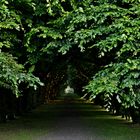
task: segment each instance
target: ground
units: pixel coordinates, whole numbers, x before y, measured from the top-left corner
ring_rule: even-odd
[[[26,115],[21,117],[16,120],[7,122],[6,124],[0,124],[0,140],[139,140],[140,136],[140,126],[136,126],[126,121],[119,116],[117,117],[113,116],[100,107],[90,103],[86,103],[79,101],[63,100],[59,101],[52,102],[49,104],[42,105],[36,109]]]

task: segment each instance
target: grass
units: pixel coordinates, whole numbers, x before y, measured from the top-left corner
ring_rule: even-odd
[[[87,105],[87,106],[84,113],[87,112],[86,115],[88,117],[84,117],[84,115],[81,117],[83,121],[87,124],[88,124],[88,127],[93,130],[94,134],[95,132],[98,139],[99,138],[101,140],[139,140],[140,138],[140,126],[132,124],[132,122],[126,120],[121,118],[121,116],[114,116],[110,114],[103,109],[102,109],[98,106],[92,106],[91,108],[91,105]],[[82,106],[81,104],[81,108],[83,108]],[[88,109],[90,108],[91,110]]]
[[[60,118],[65,117],[69,117],[76,118],[80,119],[83,125],[85,125],[85,128],[88,127],[88,129],[92,131],[94,137],[96,134],[96,138],[102,140],[139,140],[140,138],[140,126],[138,125],[134,125],[130,122],[126,121],[120,117],[110,115],[109,113],[102,109],[98,106],[94,106],[93,104],[74,103],[70,102],[66,103],[58,102],[56,103],[52,103],[47,105],[43,105],[37,109],[30,113],[16,120],[7,122],[6,124],[0,124],[0,140],[35,140],[40,137],[44,135],[47,135],[52,129],[52,132],[55,127],[55,123],[59,121]],[[95,140],[97,139],[92,139]]]

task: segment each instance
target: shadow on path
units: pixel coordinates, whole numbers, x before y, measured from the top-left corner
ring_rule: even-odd
[[[20,118],[19,119],[12,122],[8,122],[7,124],[0,124],[0,140],[130,140],[135,139],[133,140],[138,140],[140,136],[140,128],[138,127],[133,127],[130,123],[129,125],[123,120],[119,117],[115,117],[110,115],[104,110],[99,107],[92,104],[87,103],[83,103],[79,101],[78,102],[64,101],[58,101],[54,102],[53,102],[49,104],[43,105],[38,108],[24,117]]]

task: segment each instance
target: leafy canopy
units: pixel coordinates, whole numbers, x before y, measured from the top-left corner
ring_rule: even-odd
[[[124,0],[120,1],[112,0],[101,0],[97,1],[89,0],[48,0],[8,0],[10,1],[1,0],[0,5],[1,5],[0,10],[1,17],[0,28],[1,33],[0,40],[0,46],[3,52],[8,49],[4,49],[9,47],[8,52],[12,52],[16,56],[18,55],[26,60],[22,63],[33,65],[36,65],[38,62],[52,58],[48,64],[50,64],[58,54],[67,55],[69,52],[72,57],[74,55],[71,50],[76,50],[77,48],[84,54],[88,54],[88,59],[92,60],[97,66],[96,70],[97,72],[93,77],[89,83],[85,88],[88,92],[92,93],[91,98],[95,97],[99,94],[106,94],[111,97],[114,94],[118,95],[122,103],[126,108],[131,106],[136,107],[140,105],[139,96],[139,70],[140,48],[139,50],[140,42],[140,0]],[[92,52],[93,53],[93,57],[87,53]],[[94,57],[95,54],[98,57]],[[20,47],[21,53],[19,50]]]
[[[23,66],[24,65],[18,64],[15,60],[15,58],[11,55],[10,55],[7,53],[0,52],[0,87],[4,87],[12,90],[14,94],[18,97],[20,95],[19,86],[22,82],[27,83],[29,87],[33,87],[35,90],[37,87],[37,85],[43,85],[43,83],[38,79],[40,78],[35,77],[33,74],[29,73],[26,72]]]

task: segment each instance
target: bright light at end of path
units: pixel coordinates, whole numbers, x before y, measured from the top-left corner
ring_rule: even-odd
[[[68,85],[66,89],[65,87],[65,94],[73,94],[74,93],[74,89],[72,88]]]

